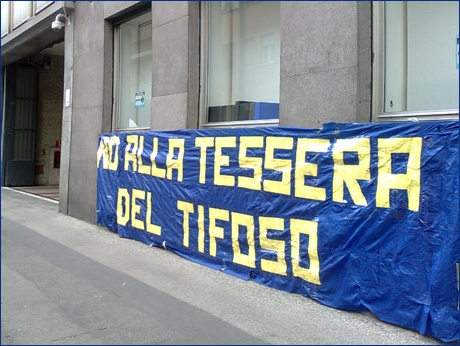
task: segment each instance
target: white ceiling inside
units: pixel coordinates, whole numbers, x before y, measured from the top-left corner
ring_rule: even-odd
[[[41,54],[58,55],[64,56],[64,42],[60,42],[62,43],[54,44],[52,48],[47,48],[40,52]]]

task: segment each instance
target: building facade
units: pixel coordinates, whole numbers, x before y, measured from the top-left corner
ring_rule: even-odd
[[[416,121],[458,119],[459,71],[458,38],[458,2],[134,2],[2,1],[2,72],[3,76],[2,159],[2,186],[59,185],[59,204],[61,212],[89,222],[96,222],[96,153],[99,134],[104,132],[266,126],[292,126],[306,128],[319,128],[326,122]]]

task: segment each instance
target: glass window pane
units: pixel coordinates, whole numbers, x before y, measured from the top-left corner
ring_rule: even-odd
[[[279,2],[208,2],[209,17],[208,46],[208,79],[207,83],[208,101],[208,122],[271,119],[278,119],[279,109],[280,57],[280,11]]]
[[[23,22],[30,17],[30,8],[31,2],[29,1],[14,1],[12,2],[13,8],[13,26],[15,27]]]
[[[429,2],[416,1],[412,2],[385,2],[385,93],[384,112],[419,111],[424,111],[450,109],[458,109],[459,97],[459,71],[457,63],[458,55],[457,51],[458,29],[458,2]]]
[[[151,55],[152,49],[152,37],[151,12],[124,23],[120,27],[120,50],[119,55],[120,61],[118,91],[118,111],[117,128],[125,128],[150,127],[151,101],[152,67]]]
[[[49,5],[55,1],[36,1],[36,13],[37,13],[45,8]]]
[[[1,35],[7,34],[9,30],[9,5],[8,1],[1,1]]]

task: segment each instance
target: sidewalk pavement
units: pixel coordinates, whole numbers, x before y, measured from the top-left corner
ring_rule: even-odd
[[[311,299],[265,287],[250,281],[245,281],[189,261],[161,248],[155,248],[136,241],[122,238],[100,226],[83,222],[58,212],[58,204],[6,188],[2,189],[2,344],[44,343],[75,344],[128,343],[221,344],[225,343],[254,344],[439,344],[437,340],[379,321],[369,313],[349,312],[328,308]]]

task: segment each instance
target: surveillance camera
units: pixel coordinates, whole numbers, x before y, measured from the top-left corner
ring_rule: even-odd
[[[55,31],[60,31],[61,29],[64,25],[63,23],[57,20],[56,20],[51,23],[51,28]]]
[[[51,27],[54,31],[58,31],[62,29],[63,26],[64,28],[64,23],[59,20],[62,18],[68,21],[68,22],[70,26],[70,22],[69,20],[66,16],[62,14],[58,14],[55,19],[56,20],[51,23]]]

